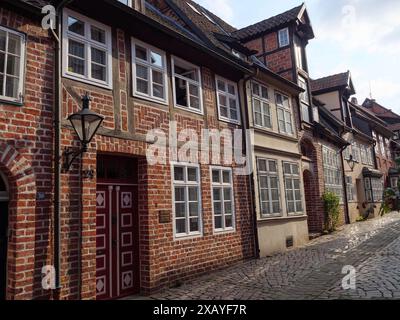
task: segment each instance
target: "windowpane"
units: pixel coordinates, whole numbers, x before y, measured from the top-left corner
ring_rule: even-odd
[[[190,232],[195,232],[199,231],[199,219],[197,218],[191,218],[190,221]]]
[[[198,202],[193,202],[189,203],[189,215],[192,217],[197,217],[199,213],[198,210]]]
[[[213,170],[212,173],[212,181],[215,182],[219,183],[220,181],[220,171],[218,170]]]
[[[225,227],[228,228],[232,228],[233,226],[233,222],[232,215],[226,215],[225,218]]]
[[[175,62],[174,72],[179,75],[188,79],[195,80],[193,81],[198,81],[198,69],[193,67],[189,67],[181,65],[179,65],[179,62]]]
[[[18,95],[18,86],[19,82],[18,78],[11,77],[7,76],[6,85],[6,96],[15,98],[19,98]]]
[[[175,214],[177,218],[185,217],[185,203],[175,203]]]
[[[146,61],[147,61],[147,50],[144,48],[138,45],[136,45],[135,48],[136,48],[135,52],[136,54],[136,58]]]
[[[270,98],[268,96],[268,92],[267,88],[262,86],[261,89],[262,87],[262,98],[266,99]]]
[[[174,167],[174,180],[177,181],[184,181],[184,168],[182,167]]]
[[[163,59],[161,55],[152,51],[151,54],[151,63],[155,66],[162,68],[163,66]]]
[[[106,65],[106,52],[95,48],[91,48],[91,54],[92,62],[94,62],[102,65]]]
[[[214,217],[215,225],[215,229],[222,229],[222,216],[216,216]]]
[[[7,35],[5,31],[1,30],[0,31],[0,51],[6,51],[6,39]]]
[[[78,74],[84,75],[85,73],[85,69],[84,60],[72,57],[69,57],[68,71],[71,72]]]
[[[214,201],[218,201],[221,200],[221,189],[219,188],[213,188],[213,199]]]
[[[1,53],[0,51],[0,72],[2,73],[4,72],[5,62],[5,53]]]
[[[189,201],[198,201],[198,188],[196,187],[190,187],[189,189],[188,187]]]
[[[186,220],[184,219],[176,219],[176,232],[177,234],[181,234],[186,233]]]
[[[9,55],[7,61],[7,69],[6,71],[8,75],[10,75],[19,76],[20,70],[20,58],[19,58],[15,56]],[[3,69],[0,69],[0,71],[1,73]]]
[[[138,79],[136,84],[137,86],[136,90],[141,93],[148,94],[149,92],[148,86],[148,82],[143,80]]]
[[[96,64],[92,64],[92,70],[91,68],[92,76],[93,78],[98,80],[105,81],[106,81],[106,68],[103,66],[98,65]]]
[[[224,196],[224,200],[226,201],[227,200],[231,200],[231,189],[229,188],[224,188],[224,194],[223,192]]]
[[[197,168],[188,168],[187,170],[188,178],[187,176],[188,181],[195,182],[197,181]]]
[[[222,206],[221,202],[214,202],[214,214],[217,215],[221,215],[222,213]]]
[[[92,40],[94,40],[101,43],[105,44],[106,42],[106,33],[105,31],[94,26],[91,26],[91,36]]]
[[[8,53],[9,53],[20,56],[21,54],[21,37],[17,35],[10,33],[9,32],[8,47],[7,49]]]
[[[228,183],[232,182],[230,180],[230,172],[226,171],[223,171],[223,181],[224,183]]]
[[[85,27],[84,22],[81,21],[72,17],[68,17],[68,30],[74,33],[84,36],[85,34]]]
[[[73,40],[69,40],[69,54],[74,56],[76,57],[85,58],[85,48],[84,44],[77,42]]]

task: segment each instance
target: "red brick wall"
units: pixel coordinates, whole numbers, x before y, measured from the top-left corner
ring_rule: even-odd
[[[44,265],[52,264],[50,255],[51,249],[52,187],[52,125],[53,103],[52,97],[53,91],[53,44],[51,39],[39,24],[30,19],[16,14],[4,8],[0,8],[0,22],[2,26],[11,28],[27,34],[26,55],[25,93],[24,102],[22,106],[8,104],[0,101],[0,170],[8,178],[10,199],[9,206],[9,225],[10,233],[8,253],[8,299],[30,299],[34,297],[48,296],[48,292],[44,292],[41,288],[41,270]],[[45,194],[45,200],[35,200],[38,192]]]

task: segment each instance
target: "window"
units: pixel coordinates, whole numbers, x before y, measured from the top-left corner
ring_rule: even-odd
[[[153,99],[157,101],[166,103],[168,99],[167,80],[167,73],[166,56],[164,52],[141,42],[135,39],[132,39],[132,57],[133,61],[132,65],[133,83],[133,93],[138,96]]]
[[[374,140],[376,141],[375,147],[375,151],[378,155],[379,151],[379,138],[374,130],[373,132],[372,130],[372,135]]]
[[[341,204],[343,202],[343,189],[342,178],[341,161],[338,152],[330,148],[323,146],[323,163],[324,173],[325,191],[332,192],[339,196]]]
[[[201,84],[201,77],[200,68],[176,57],[172,57],[172,63],[173,77],[175,105],[176,107],[186,109],[198,113],[202,113],[202,100],[201,93],[202,95]]]
[[[173,166],[172,174],[173,176],[173,193],[174,209],[175,231],[175,235],[178,237],[194,235],[199,235],[202,229],[201,224],[201,208],[199,174],[199,166],[195,166],[177,165],[179,164]]]
[[[24,80],[25,58],[25,36],[22,34],[0,26],[0,99],[15,102],[22,103],[23,96]]]
[[[278,164],[276,160],[271,160],[269,159],[257,158],[258,174],[259,195],[260,203],[260,210],[261,216],[267,217],[270,216],[280,216],[281,214],[280,196],[279,187],[280,187],[278,169]]]
[[[289,98],[279,93],[276,93],[277,117],[278,116],[279,131],[282,133],[288,134],[289,135],[293,135],[292,115],[289,100]]]
[[[369,202],[378,202],[382,201],[383,197],[383,182],[381,178],[367,177],[365,177],[364,180],[365,189],[366,199]]]
[[[370,146],[368,147],[367,148],[367,164],[371,166],[375,165],[374,164],[374,159],[373,148],[374,147]]]
[[[353,181],[351,176],[346,176],[346,187],[347,199],[349,202],[352,201],[356,201],[356,199],[355,194],[356,196],[355,188],[353,184]]]
[[[362,145],[361,143],[360,147],[361,161],[364,164],[368,164],[367,154],[368,152],[368,147],[366,145]]]
[[[299,168],[298,164],[283,162],[284,176],[286,196],[288,214],[296,214],[303,213],[303,207],[301,191],[301,182],[299,172]]]
[[[391,188],[395,189],[399,188],[398,187],[399,178],[397,177],[391,177],[390,180],[391,184]]]
[[[383,157],[385,157],[385,147],[384,138],[382,136],[378,136],[379,140],[380,152]]]
[[[349,146],[347,146],[343,153],[344,159],[346,160],[350,159],[351,151],[352,151],[351,146],[350,144]]]
[[[109,88],[109,90],[112,86],[112,68],[111,29],[108,27],[83,16],[64,9],[63,57],[63,69],[64,76]]]
[[[253,107],[254,119],[254,124],[261,127],[272,128],[271,115],[268,91],[267,87],[261,85],[253,81],[252,86]]]
[[[306,82],[305,78],[299,77],[299,85],[302,89],[306,90],[300,94],[302,116],[302,121],[310,122],[310,100],[307,82]]]
[[[298,68],[304,70],[303,56],[302,47],[301,41],[297,38],[297,39],[295,42],[295,50],[297,65]]]
[[[212,190],[213,213],[214,215],[214,231],[228,231],[234,229],[234,210],[233,191],[232,170],[223,168],[211,168]]]
[[[289,45],[289,30],[290,29],[286,28],[278,31],[279,47],[283,47]]]
[[[352,146],[352,150],[353,160],[357,162],[360,162],[360,147],[358,143],[357,142],[353,142]]]
[[[387,159],[391,159],[390,143],[388,139],[386,138],[384,138],[384,142],[385,148],[386,153],[385,154]]]
[[[239,124],[239,104],[238,91],[236,83],[230,81],[223,78],[216,76],[217,93],[217,97],[219,114],[219,119]]]

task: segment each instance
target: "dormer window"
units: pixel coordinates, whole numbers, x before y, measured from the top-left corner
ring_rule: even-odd
[[[283,47],[288,46],[290,42],[289,37],[289,29],[287,28],[285,28],[278,31],[278,35],[279,47]]]

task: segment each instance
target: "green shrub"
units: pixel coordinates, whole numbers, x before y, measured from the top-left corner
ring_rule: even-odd
[[[331,232],[335,231],[338,225],[340,212],[340,198],[334,193],[331,192],[327,192],[323,194],[322,198],[324,203],[325,221],[325,225],[324,227],[326,232]]]
[[[395,191],[391,188],[386,188],[388,189],[384,190],[383,197],[383,199],[380,211],[380,215],[383,216],[388,213],[389,213],[393,210],[392,205],[393,207],[393,199],[394,199],[396,195]]]

